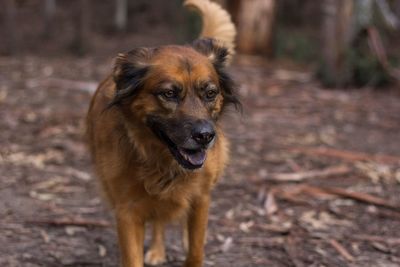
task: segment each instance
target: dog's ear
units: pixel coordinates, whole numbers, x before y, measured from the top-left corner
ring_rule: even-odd
[[[212,38],[202,38],[194,41],[192,45],[195,50],[208,57],[213,64],[217,67],[222,67],[226,65],[229,53],[227,48],[220,42]]]
[[[136,94],[138,90],[142,85],[147,72],[148,72],[150,60],[154,52],[154,48],[136,48],[126,53],[122,53],[117,56],[115,60],[114,68],[113,73],[113,78],[116,85],[116,90],[114,98],[110,104],[110,106],[121,104],[125,99],[129,99]]]
[[[229,54],[228,49],[224,47],[222,43],[214,39],[210,38],[202,38],[193,42],[192,46],[195,50],[204,55],[208,57],[212,63],[217,73],[224,97],[224,107],[228,104],[234,104],[237,110],[243,109],[236,93],[236,85],[235,83],[225,69],[227,62]]]

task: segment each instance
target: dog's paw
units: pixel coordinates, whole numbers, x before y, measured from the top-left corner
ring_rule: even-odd
[[[166,262],[166,260],[165,251],[160,249],[150,249],[145,255],[145,263],[148,265],[154,266],[162,264]]]

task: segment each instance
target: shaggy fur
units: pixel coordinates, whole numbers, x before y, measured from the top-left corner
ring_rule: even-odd
[[[219,125],[220,115],[228,104],[240,105],[234,90],[234,84],[225,70],[228,51],[222,42],[211,39],[199,39],[191,45],[183,46],[166,46],[154,48],[137,48],[116,58],[113,73],[102,82],[93,97],[87,117],[87,135],[94,164],[106,196],[114,210],[117,224],[122,267],[142,267],[144,261],[153,266],[165,261],[165,251],[163,241],[164,225],[172,220],[183,220],[188,252],[185,267],[201,267],[203,260],[203,251],[211,189],[221,175],[228,160],[228,143]],[[143,258],[144,229],[146,221],[153,223],[153,238],[151,247]],[[205,0],[197,2],[208,6],[206,19],[223,12],[216,5]],[[196,5],[196,1],[190,1],[192,5]],[[200,137],[194,135],[200,131]]]

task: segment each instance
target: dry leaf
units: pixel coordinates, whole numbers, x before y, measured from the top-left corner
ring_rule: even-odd
[[[225,213],[225,217],[230,220],[232,220],[234,217],[234,212],[235,214],[234,209],[231,209],[229,210]]]
[[[227,237],[229,238],[226,238],[224,242],[221,246],[221,250],[222,252],[226,252],[231,248],[233,243],[233,238],[231,237]]]
[[[376,163],[372,162],[359,162],[355,164],[355,165],[359,171],[360,172],[371,179],[372,182],[376,184],[382,181],[389,182],[392,180],[397,180],[396,177],[396,172],[391,170],[391,168],[389,165]]]
[[[49,243],[50,242],[50,238],[46,231],[42,230],[40,230],[40,234],[42,237],[45,243]]]
[[[68,180],[64,177],[58,176],[54,177],[50,178],[52,179],[48,179],[33,185],[31,186],[36,190],[44,190],[49,189],[55,186],[66,182]]]
[[[322,212],[318,213],[315,211],[307,211],[302,214],[300,218],[300,222],[301,222],[312,229],[317,230],[326,230],[330,228],[332,226],[344,226],[349,227],[353,225],[350,221],[346,220],[340,220],[333,217],[333,216],[326,212]]]
[[[246,233],[247,233],[251,230],[249,229],[254,225],[254,221],[247,221],[249,222],[244,222],[240,223],[239,228],[242,231]]]
[[[266,211],[267,215],[271,215],[277,212],[278,210],[278,206],[276,202],[274,194],[270,191],[267,195],[267,197],[264,204],[264,207]]]
[[[395,179],[399,184],[400,182],[400,169],[397,169],[395,173]]]
[[[47,201],[55,199],[55,195],[47,193],[39,193],[35,191],[33,191],[33,190],[29,192],[30,197],[43,201]]]
[[[105,257],[107,253],[107,252],[106,248],[102,245],[98,245],[98,253],[100,257]]]
[[[6,102],[5,101],[6,99],[8,94],[6,90],[1,90],[0,93],[0,103]]]
[[[68,234],[66,235],[73,236],[77,233],[82,232],[86,232],[86,228],[77,226],[66,226],[65,228],[65,232]]]

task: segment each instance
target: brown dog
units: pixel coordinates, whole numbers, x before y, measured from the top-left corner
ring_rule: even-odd
[[[223,39],[219,42],[209,38],[199,39],[189,46],[165,46],[154,48],[137,48],[125,54],[120,54],[116,60],[113,74],[101,83],[92,100],[87,119],[88,137],[91,151],[97,173],[100,178],[106,195],[115,211],[123,267],[142,267],[144,261],[152,266],[166,261],[163,240],[164,224],[172,220],[183,219],[187,227],[188,255],[185,263],[185,267],[201,267],[203,260],[203,251],[210,198],[210,191],[225,167],[228,157],[228,144],[217,121],[225,107],[230,103],[239,104],[232,87],[233,83],[224,69],[229,50],[223,46],[223,42],[232,51],[235,32],[228,14],[217,5],[207,0],[190,0],[185,3],[196,7],[203,15],[203,36],[213,37]],[[153,222],[153,240],[150,248],[143,260],[144,227],[146,222]]]

